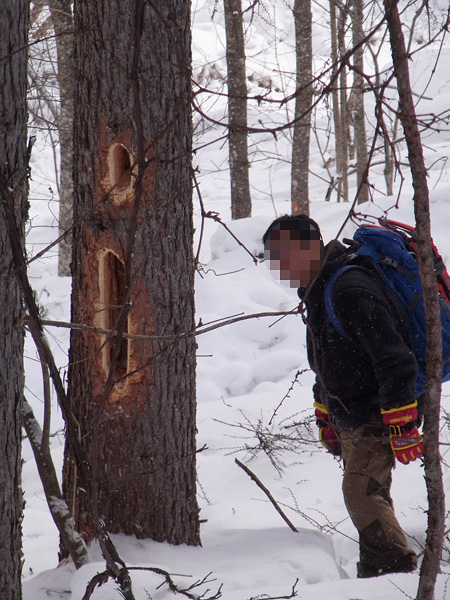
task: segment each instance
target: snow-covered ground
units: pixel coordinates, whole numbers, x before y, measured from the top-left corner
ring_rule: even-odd
[[[301,600],[395,600],[415,597],[419,573],[390,575],[368,580],[356,580],[357,536],[347,514],[341,495],[342,466],[317,443],[312,407],[312,376],[305,357],[305,328],[299,316],[253,318],[198,336],[198,447],[208,447],[198,455],[198,492],[202,521],[202,547],[173,546],[116,535],[114,540],[126,565],[160,567],[174,574],[175,581],[187,586],[211,573],[201,590],[208,598],[220,588],[225,600],[291,596],[294,589]],[[236,315],[291,310],[299,303],[295,291],[278,283],[263,263],[255,264],[249,254],[218,224],[207,220],[201,256],[202,269],[196,280],[196,315],[206,323]],[[263,141],[251,139],[253,158],[252,170],[253,218],[230,223],[229,186],[226,164],[227,149],[223,141],[199,151],[195,157],[205,209],[217,212],[253,256],[262,253],[261,235],[276,216],[289,212],[289,138]],[[76,572],[70,564],[57,566],[58,534],[49,514],[29,445],[24,443],[23,481],[26,505],[24,523],[24,600],[81,599],[90,579],[105,566],[97,546],[90,548],[92,562]],[[49,188],[54,189],[51,149],[44,139],[35,149],[32,161],[31,224],[28,249],[35,254],[56,237],[57,203]],[[425,153],[429,167],[433,237],[450,267],[450,241],[448,230],[450,207],[450,176],[447,165],[450,132],[444,130],[427,135]],[[427,500],[422,468],[418,461],[408,466],[398,465],[394,473],[393,495],[398,517],[413,547],[420,554],[425,544]],[[49,318],[69,321],[70,281],[56,276],[56,255],[54,251],[30,265],[30,279]],[[323,202],[326,184],[313,174],[324,172],[316,146],[311,167],[311,215],[320,223],[326,242],[336,236],[347,214],[348,205]],[[199,0],[196,5],[194,44],[197,66],[214,45],[218,59],[209,61],[224,71],[222,28],[210,19],[210,5]],[[376,217],[388,209],[391,217],[413,223],[413,207],[407,178],[396,210],[397,197],[385,198],[381,167],[370,175],[375,191],[374,201],[363,212]],[[283,39],[293,37],[286,11],[280,11],[278,2],[276,45],[264,29],[253,32],[251,49],[261,65],[261,75],[267,75],[266,55],[288,55]],[[444,47],[437,72],[419,106],[422,112],[440,112],[450,106],[450,86],[446,74],[450,49]],[[32,341],[26,340],[27,397],[39,418],[42,414],[42,378]],[[141,571],[132,572],[136,600],[166,600],[173,596],[157,574]],[[235,462],[235,457],[247,465],[267,488],[299,531],[292,532],[260,489]],[[52,328],[47,332],[63,375],[67,366],[68,330]],[[415,84],[423,91],[438,47],[412,62]],[[54,405],[52,451],[58,470],[62,465],[63,440],[61,415]],[[450,598],[450,564],[443,561],[436,592],[436,599]],[[450,486],[447,427],[443,421],[441,447],[446,491]],[[116,585],[111,581],[94,592],[93,600],[121,598]],[[197,138],[198,146],[219,136],[217,131],[206,132]],[[448,408],[449,384],[443,387],[443,412]],[[224,107],[218,99],[211,109],[223,115]],[[271,109],[268,117],[275,122],[283,117]],[[200,208],[196,202],[196,228],[200,230]],[[348,224],[342,236],[350,236],[354,225]],[[272,443],[263,447],[256,434]]]

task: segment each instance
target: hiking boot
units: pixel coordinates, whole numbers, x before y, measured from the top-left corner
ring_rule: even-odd
[[[362,562],[357,562],[357,578],[369,578],[376,577],[380,575],[380,569],[376,566],[370,563]]]
[[[409,573],[414,571],[417,567],[417,556],[415,553],[411,553],[404,556],[392,562],[390,565],[384,566],[380,569],[381,573],[379,574],[398,573]]]
[[[370,578],[392,573],[409,573],[414,571],[417,567],[417,556],[413,553],[404,556],[394,561],[390,565],[377,566],[371,563],[363,562],[357,562],[357,578]]]

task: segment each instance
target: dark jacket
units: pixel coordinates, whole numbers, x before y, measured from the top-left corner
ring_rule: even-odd
[[[330,278],[339,267],[349,263],[349,250],[337,241],[325,248],[326,261],[323,269],[311,286],[299,289],[299,295],[305,302],[307,309],[307,333],[308,357],[311,367],[316,374],[316,383],[314,387],[314,398],[326,406],[340,428],[349,428],[380,419],[380,408],[387,410],[410,404],[415,400],[416,361],[412,351],[409,330],[401,307],[396,306],[368,258],[358,258],[351,261],[358,264],[358,268],[348,269],[339,276],[333,287],[333,301],[336,314],[344,328],[345,336],[338,333],[327,314],[324,297],[325,289]]]

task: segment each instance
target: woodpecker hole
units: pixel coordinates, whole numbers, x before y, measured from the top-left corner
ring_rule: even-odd
[[[110,147],[108,155],[109,180],[112,196],[115,202],[121,202],[127,199],[128,194],[132,191],[133,182],[132,175],[132,158],[126,147],[119,143],[115,143]]]
[[[111,251],[106,251],[101,260],[100,269],[100,288],[102,312],[102,316],[101,320],[104,329],[116,331],[118,326],[120,316],[126,295],[125,276],[125,270],[124,265],[115,253]],[[116,350],[117,338],[115,335],[105,335],[103,340],[102,353],[102,361],[106,374],[110,371]],[[117,379],[128,372],[129,364],[129,340],[122,338],[115,366],[115,375]],[[129,316],[125,325],[124,333],[129,333]]]

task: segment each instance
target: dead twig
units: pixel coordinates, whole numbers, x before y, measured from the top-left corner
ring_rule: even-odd
[[[222,583],[219,587],[217,591],[210,596],[206,595],[211,591],[208,587],[202,594],[192,592],[214,580],[209,579],[211,572],[201,579],[196,581],[187,587],[183,588],[178,586],[173,579],[173,575],[162,569],[157,567],[128,567],[126,574],[130,571],[144,571],[154,573],[163,577],[164,581],[159,585],[157,589],[166,584],[172,593],[182,595],[191,600],[218,600],[222,595]],[[99,587],[107,582],[110,578],[117,581],[117,577],[108,569],[103,572],[98,574],[89,582],[82,600],[89,600],[96,587]],[[123,580],[119,582],[123,585]]]
[[[236,458],[234,462],[250,476],[250,477],[267,496],[277,511],[293,532],[299,532],[282,510],[279,505],[273,497],[269,490],[267,489],[253,472],[240,461]]]
[[[296,383],[299,383],[299,377],[306,372],[310,371],[312,369],[304,369],[302,370],[297,372],[293,381],[292,381],[290,386],[288,390],[274,411],[269,421],[269,426],[272,425],[274,419],[278,411],[281,407],[285,400],[290,397],[290,393],[291,393]]]

